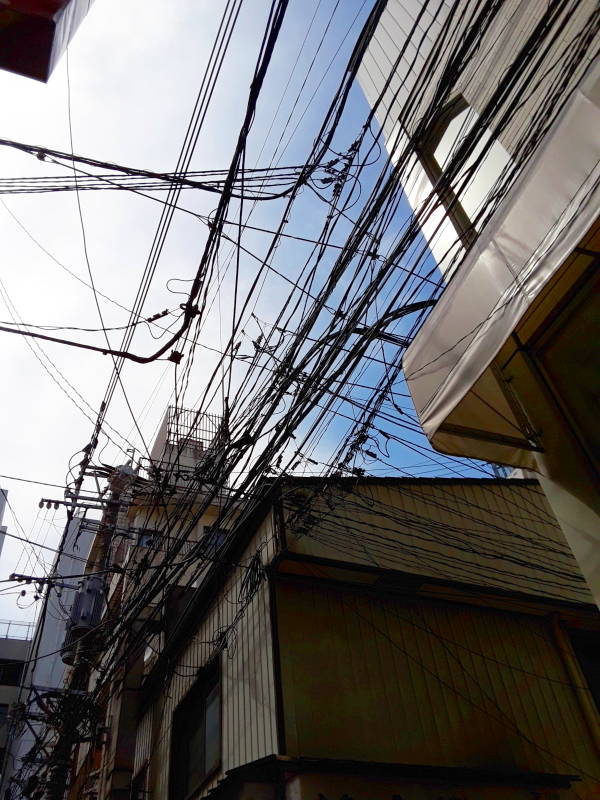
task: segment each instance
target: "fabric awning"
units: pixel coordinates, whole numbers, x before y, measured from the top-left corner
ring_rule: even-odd
[[[522,467],[534,467],[534,459],[520,423],[515,416],[496,377],[492,362],[537,296],[597,219],[600,203],[600,60],[596,60],[582,83],[572,95],[542,147],[519,178],[466,257],[409,348],[404,359],[405,374],[423,429],[435,448],[446,453],[470,456]]]

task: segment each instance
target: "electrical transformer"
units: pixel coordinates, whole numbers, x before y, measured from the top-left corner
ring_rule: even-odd
[[[69,620],[66,625],[66,632],[61,651],[61,657],[64,663],[72,664],[77,640],[90,632],[100,624],[102,612],[104,605],[104,581],[99,576],[90,576],[83,580],[80,587],[75,594]]]

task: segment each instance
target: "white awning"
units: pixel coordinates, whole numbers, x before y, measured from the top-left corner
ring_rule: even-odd
[[[490,365],[537,296],[597,219],[600,206],[600,189],[596,186],[600,177],[600,60],[596,61],[580,87],[574,92],[542,147],[526,168],[476,242],[410,346],[404,358],[405,375],[424,431],[436,449],[453,454],[468,455],[523,467],[533,466],[533,459],[519,423],[506,400]]]

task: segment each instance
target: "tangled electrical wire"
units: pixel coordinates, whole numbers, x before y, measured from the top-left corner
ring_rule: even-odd
[[[240,564],[227,543],[217,549],[197,531],[208,511],[218,509],[215,525],[228,531],[231,543],[270,493],[283,488],[289,473],[318,466],[317,488],[292,511],[297,533],[350,552],[364,547],[364,529],[340,518],[328,486],[359,484],[368,464],[379,463],[394,471],[394,447],[426,454],[414,417],[397,402],[406,389],[402,376],[402,354],[444,288],[421,230],[441,209],[459,201],[482,167],[493,139],[512,134],[512,158],[448,253],[443,271],[451,275],[464,257],[471,237],[486,226],[554,123],[585,64],[599,52],[600,11],[593,11],[571,38],[560,38],[565,23],[582,4],[577,0],[551,0],[516,47],[511,62],[452,151],[435,185],[416,210],[407,213],[402,187],[416,179],[419,151],[456,95],[458,75],[477,81],[473,68],[508,7],[508,0],[462,3],[424,2],[369,114],[356,131],[343,127],[350,92],[386,2],[375,2],[358,36],[343,74],[302,165],[280,178],[275,165],[254,173],[245,166],[257,104],[288,4],[282,0],[272,5],[236,147],[229,169],[211,183],[219,198],[177,330],[155,353],[177,346],[174,420],[188,407],[194,409],[162,466],[153,458],[133,489],[140,528],[153,528],[152,543],[141,558],[121,561],[122,599],[112,624],[102,630],[93,659],[99,678],[89,702],[106,707],[122,666],[150,640],[170,586],[196,587],[209,570],[239,571],[241,576],[231,620],[207,645],[217,651],[224,648],[262,585],[263,572],[259,556]],[[459,525],[435,525],[426,514],[401,513],[414,538],[402,554],[403,564],[419,564],[430,541],[442,542],[452,550],[466,580],[476,579],[476,570],[461,558],[473,546],[497,579],[514,589],[520,570],[528,568],[538,589],[556,597],[562,582],[581,583],[564,547],[536,541],[536,512],[523,507],[523,524],[517,533],[499,515],[495,532],[481,532],[474,523],[466,545]],[[193,118],[177,168],[170,174],[118,177],[124,188],[170,188],[146,267],[97,426],[100,430],[139,319],[181,191],[196,177],[187,171],[203,112]],[[228,273],[233,282],[227,337],[197,399],[190,401],[193,363]],[[398,547],[387,534],[398,523],[398,512],[349,489],[345,501],[349,508],[372,509],[372,558],[399,559]],[[205,416],[220,407],[219,419],[195,468],[187,467],[185,454]],[[267,321],[255,312],[269,279],[281,286],[283,272],[288,292]],[[290,225],[305,212],[308,193],[321,210],[316,231],[297,237]],[[273,199],[279,219],[268,227],[250,224],[259,198]],[[382,164],[372,122],[376,113],[384,128],[397,132],[387,143],[394,162]],[[436,38],[426,63],[419,63],[419,46],[433,29]],[[194,601],[188,600],[170,633],[176,638]],[[454,513],[469,524],[476,516],[466,500]],[[514,126],[520,107],[534,104],[526,125]],[[79,188],[98,188],[105,175],[95,176]],[[561,566],[544,564],[552,546]],[[335,443],[321,453],[335,421]],[[331,165],[325,179],[314,171],[321,164]],[[402,91],[399,118],[389,118]],[[503,536],[510,537],[510,550],[495,543]],[[208,109],[208,82],[199,108]],[[230,3],[228,22],[234,21],[237,5]],[[471,470],[489,474],[484,466],[472,463]],[[268,238],[257,245],[257,229]],[[285,257],[295,269],[280,266]],[[412,75],[410,84],[397,75]]]

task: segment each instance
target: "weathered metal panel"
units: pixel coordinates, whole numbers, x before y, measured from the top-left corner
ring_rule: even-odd
[[[277,752],[277,730],[269,596],[267,583],[264,579],[254,592],[248,593],[244,580],[250,559],[259,549],[263,565],[272,557],[275,546],[271,516],[262,525],[225,584],[220,594],[199,622],[196,631],[190,631],[190,643],[177,660],[161,696],[142,719],[138,729],[136,766],[149,759],[151,794],[152,798],[168,798],[172,716],[176,707],[191,687],[200,669],[219,652],[219,638],[227,630],[227,645],[220,655],[221,667],[222,726],[221,739],[221,768],[203,785],[202,794],[213,788],[226,771],[246,763]],[[154,713],[154,722],[148,721]]]
[[[293,552],[384,569],[399,570],[427,577],[575,602],[592,603],[591,596],[579,569],[539,486],[527,481],[419,481],[358,483],[352,488],[330,487],[324,495],[313,495],[310,487],[302,488],[287,498],[287,546]],[[300,512],[294,514],[294,500],[299,504]]]
[[[303,582],[281,580],[277,594],[286,741],[289,756],[320,757],[503,770],[579,774],[583,780],[569,796],[592,798],[600,787],[600,762],[547,619],[447,604],[420,604],[340,590]]]
[[[150,759],[152,753],[152,749],[154,706],[152,706],[144,713],[139,722],[137,729],[134,762],[134,776],[138,773]]]

